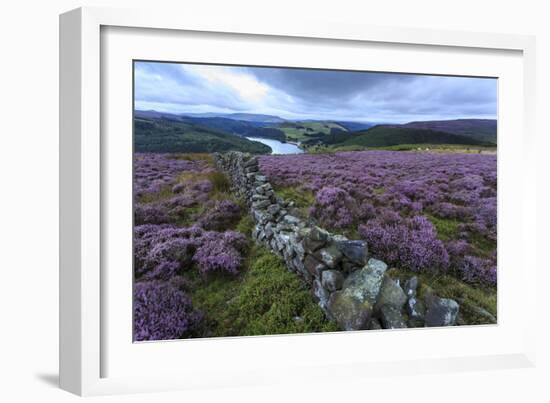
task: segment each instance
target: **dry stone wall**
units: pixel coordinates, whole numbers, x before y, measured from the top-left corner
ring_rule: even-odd
[[[270,182],[259,170],[257,156],[236,152],[215,154],[216,166],[229,176],[235,193],[246,201],[255,224],[252,236],[254,240],[268,248],[283,259],[288,269],[298,274],[310,288],[313,296],[328,318],[336,322],[342,330],[351,330],[455,325],[459,309],[456,301],[429,294],[423,299],[417,298],[418,279],[412,276],[403,286],[386,274],[388,267],[385,263],[369,256],[367,242],[359,240],[350,240],[341,235],[333,234],[316,226],[311,226],[293,214],[293,204],[276,196]]]

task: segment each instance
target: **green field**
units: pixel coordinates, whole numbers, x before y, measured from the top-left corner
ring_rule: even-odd
[[[320,122],[314,121],[301,121],[297,122],[285,122],[274,127],[284,132],[288,141],[297,142],[301,142],[312,138],[320,133],[325,134],[329,134],[332,128],[348,131],[342,126],[333,122],[324,121]]]
[[[402,144],[390,146],[374,147],[370,147],[359,145],[324,145],[322,144],[305,147],[308,153],[326,153],[352,151],[375,150],[401,151],[422,152],[433,152],[456,153],[471,153],[492,154],[496,153],[496,146],[462,145],[464,144],[429,144]]]

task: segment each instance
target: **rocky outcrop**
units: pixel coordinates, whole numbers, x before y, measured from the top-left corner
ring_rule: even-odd
[[[405,282],[404,287],[387,275],[387,264],[369,256],[368,246],[365,241],[348,239],[342,235],[334,234],[316,226],[310,226],[304,221],[292,214],[292,204],[277,197],[267,178],[259,172],[258,157],[236,152],[229,152],[224,154],[215,154],[215,160],[218,167],[230,177],[234,193],[245,200],[255,221],[255,226],[252,235],[253,239],[271,250],[283,259],[288,269],[299,275],[312,291],[312,295],[329,319],[335,321],[342,330],[385,329],[431,326],[450,326],[456,323],[459,307],[456,301],[429,294],[424,301],[417,298],[418,279],[413,277]]]

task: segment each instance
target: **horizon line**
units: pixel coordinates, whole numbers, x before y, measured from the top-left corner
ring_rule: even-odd
[[[436,119],[428,119],[424,120],[420,119],[406,121],[405,123],[396,123],[395,121],[383,120],[358,120],[353,118],[331,119],[301,118],[284,118],[280,116],[267,113],[243,112],[167,112],[154,109],[142,109],[134,108],[134,116],[136,112],[155,112],[161,114],[180,116],[186,116],[193,117],[197,115],[205,115],[209,114],[221,117],[232,115],[258,115],[267,116],[280,119],[286,121],[321,121],[344,122],[371,123],[401,124],[405,124],[417,122],[457,121],[458,120],[475,120],[498,121],[498,117],[489,118],[487,117],[459,117]]]

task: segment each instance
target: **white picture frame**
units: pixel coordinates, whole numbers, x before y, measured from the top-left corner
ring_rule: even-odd
[[[342,344],[342,336],[351,348],[365,341],[366,332],[332,335],[274,336],[206,341],[213,354],[223,354],[247,347],[251,357],[229,366],[210,367],[212,357],[202,356],[206,364],[192,374],[184,372],[198,357],[192,358],[183,364],[172,364],[169,371],[134,373],[105,370],[105,362],[110,353],[104,329],[109,312],[102,271],[105,261],[102,231],[106,218],[102,211],[105,196],[106,158],[105,147],[112,143],[102,140],[101,133],[109,130],[102,108],[102,93],[108,92],[102,79],[102,45],[102,30],[109,27],[136,29],[153,29],[157,32],[192,32],[196,35],[205,34],[253,36],[256,40],[290,40],[305,44],[312,40],[331,41],[333,47],[345,43],[434,47],[440,49],[467,49],[480,55],[494,51],[514,51],[521,66],[521,103],[521,119],[514,123],[523,133],[515,140],[521,144],[517,158],[521,167],[510,181],[522,181],[517,201],[517,252],[521,259],[522,278],[533,276],[536,269],[533,235],[527,241],[526,234],[535,234],[534,198],[528,197],[535,187],[534,145],[535,39],[527,36],[349,25],[334,23],[328,24],[305,19],[299,25],[283,24],[267,20],[218,20],[198,19],[191,15],[147,10],[125,10],[94,8],[82,8],[60,15],[60,383],[63,389],[81,395],[145,392],[178,389],[293,381],[297,378],[323,379],[329,371],[332,377],[367,376],[374,373],[400,374],[412,371],[432,372],[533,366],[535,357],[534,328],[528,316],[535,315],[535,283],[521,281],[523,322],[518,321],[513,343],[486,354],[476,350],[469,354],[439,354],[418,356],[388,355],[387,359],[358,356],[350,360],[319,364],[307,351],[313,345]],[[422,337],[432,341],[445,337],[453,337],[449,332],[460,332],[453,336],[473,341],[478,337],[501,337],[502,326],[475,330],[442,329],[422,330]],[[288,348],[303,352],[286,365],[267,353],[278,348]],[[148,343],[147,354],[170,354],[177,342]],[[394,344],[404,336],[402,332],[380,333],[368,335],[380,342],[391,339]],[[499,286],[499,322],[502,304],[510,296],[502,293]],[[252,361],[265,354],[263,366]],[[499,175],[508,173],[499,164]],[[223,359],[230,360],[237,356],[228,355]],[[202,350],[198,342],[193,349]]]

